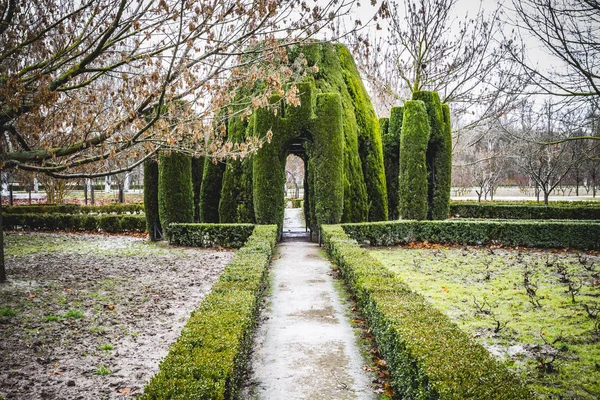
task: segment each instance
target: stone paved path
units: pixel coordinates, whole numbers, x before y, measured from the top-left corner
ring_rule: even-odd
[[[334,286],[330,264],[317,244],[297,240],[280,242],[271,273],[271,292],[267,297],[268,305],[261,316],[263,320],[257,331],[252,362],[250,399],[375,399],[367,373],[363,369],[364,361],[356,344],[356,337],[349,321],[347,306],[342,303]],[[289,217],[286,213],[286,222]]]

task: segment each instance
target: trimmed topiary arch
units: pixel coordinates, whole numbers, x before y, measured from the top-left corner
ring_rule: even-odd
[[[230,119],[227,127],[228,135],[233,141],[254,135],[263,135],[270,129],[273,134],[272,141],[261,148],[254,156],[241,160],[228,160],[221,181],[207,183],[207,173],[220,167],[206,165],[200,196],[200,215],[213,215],[217,207],[220,222],[245,222],[283,225],[285,164],[288,153],[296,154],[305,161],[305,210],[309,225],[314,228],[325,223],[352,222],[387,220],[388,206],[381,137],[378,120],[353,59],[344,45],[325,43],[314,43],[288,49],[288,58],[292,61],[302,52],[310,65],[318,65],[318,71],[310,76],[307,81],[299,84],[301,103],[299,107],[280,105],[276,116],[271,110],[258,110],[247,122],[235,117]],[[214,189],[221,184],[220,192],[216,195]],[[279,99],[273,99],[274,105]]]

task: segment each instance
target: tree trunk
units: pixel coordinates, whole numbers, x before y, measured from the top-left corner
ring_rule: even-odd
[[[88,203],[88,183],[87,179],[84,179],[83,183],[84,195],[84,203],[87,207]]]
[[[120,203],[124,203],[125,201],[125,193],[124,195],[125,187],[125,183],[124,181],[120,181],[118,185],[118,202]]]
[[[11,184],[9,184],[9,205],[12,206],[13,206],[13,185]]]
[[[550,193],[546,191],[544,191],[544,204],[548,206],[549,198]]]
[[[2,219],[2,207],[1,196],[0,198],[0,283],[2,283],[6,281],[5,261],[4,256],[4,237]]]
[[[95,203],[95,181],[93,178],[91,181],[91,205],[94,205]]]

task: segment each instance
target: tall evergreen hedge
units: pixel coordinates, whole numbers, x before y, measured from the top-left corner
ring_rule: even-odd
[[[399,218],[398,211],[398,183],[399,171],[400,149],[400,142],[403,114],[403,107],[392,107],[389,120],[384,118],[380,119],[380,124],[382,128],[382,136],[384,152],[384,161],[388,199],[388,216],[389,220],[395,220]]]
[[[194,198],[194,222],[199,222],[200,216],[199,201],[200,203],[200,193],[203,174],[204,162],[204,157],[193,157],[192,160],[192,182]]]
[[[451,178],[452,168],[452,131],[450,109],[448,104],[442,104],[442,111],[444,123],[444,128],[442,137],[437,145],[436,154],[434,161],[434,167],[436,171],[435,182],[434,200],[430,207],[431,209],[431,219],[436,220],[441,220],[449,218],[450,212],[450,200],[452,180]]]
[[[410,100],[405,102],[404,109],[400,145],[399,184],[399,214],[401,218],[406,219],[422,220],[427,218],[428,208],[428,179],[426,159],[427,146],[429,141],[430,131],[427,112],[424,102],[417,100]]]
[[[155,233],[161,232],[161,228],[159,216],[158,186],[159,178],[159,169],[158,162],[154,159],[149,158],[144,161],[144,206],[146,221],[146,229],[152,242],[157,240]]]
[[[207,156],[204,162],[203,175],[200,193],[199,206],[199,222],[206,223],[219,223],[219,202],[221,197],[221,193],[223,174],[225,168],[225,164],[218,162],[215,165]]]
[[[168,237],[169,233],[168,227],[171,222],[193,222],[194,212],[194,207],[192,181],[192,161],[191,157],[180,153],[172,153],[159,155],[159,174],[158,197],[160,222],[165,232],[165,236]]]
[[[337,223],[341,220],[344,206],[343,197],[343,163],[337,160],[342,160],[344,148],[343,137],[342,105],[340,96],[336,93],[318,94],[316,110],[317,117],[313,125],[313,129],[316,138],[312,156],[314,173],[313,192],[314,196],[313,203],[315,210],[315,221],[317,225]]]
[[[451,140],[447,141],[447,132],[444,121],[444,117],[440,100],[437,92],[421,91],[413,92],[413,100],[420,100],[424,102],[426,107],[429,119],[429,124],[431,128],[426,158],[428,174],[428,219],[446,219],[449,215],[449,207],[451,176]]]

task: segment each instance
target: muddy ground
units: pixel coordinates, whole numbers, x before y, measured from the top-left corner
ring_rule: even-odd
[[[85,234],[21,233],[6,234],[6,265],[9,282],[0,286],[0,399],[106,399],[134,397],[141,393],[144,385],[158,369],[159,361],[167,354],[169,346],[176,340],[186,320],[208,292],[232,256],[232,252],[186,248],[172,248],[164,244],[153,244],[142,238]]]

